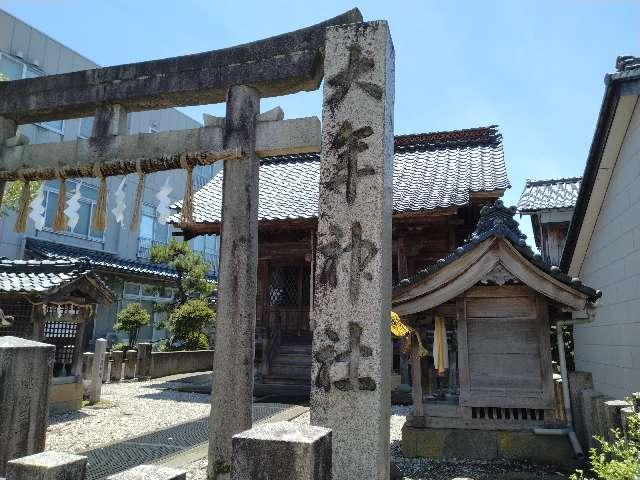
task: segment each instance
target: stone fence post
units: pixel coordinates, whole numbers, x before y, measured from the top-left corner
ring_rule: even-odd
[[[47,423],[49,392],[54,358],[55,346],[12,336],[1,336],[0,341],[0,476],[4,476],[8,460],[44,451]]]
[[[87,457],[54,451],[46,451],[41,453],[24,457],[10,461],[7,465],[6,480],[84,480],[86,471]]]
[[[95,352],[93,360],[89,400],[92,405],[100,401],[102,384],[104,375],[104,362],[107,340],[103,338],[96,339],[95,348]]]
[[[231,480],[253,480],[259,478],[285,480],[332,480],[332,439],[331,430],[321,427],[302,425],[290,422],[277,422],[275,423],[264,423],[233,436],[232,443],[232,461]]]
[[[122,369],[124,358],[124,352],[120,351],[112,351],[111,354],[112,361],[111,374],[111,381],[119,382],[122,378]]]
[[[138,343],[136,375],[137,379],[145,379],[150,377],[151,365],[152,343]]]
[[[125,360],[124,379],[131,379],[135,378],[136,370],[137,357],[138,353],[134,350],[127,350],[125,353]]]

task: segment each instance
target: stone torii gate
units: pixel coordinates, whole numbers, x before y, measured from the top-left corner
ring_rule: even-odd
[[[387,479],[389,475],[389,307],[391,296],[391,196],[393,139],[394,55],[387,22],[363,22],[360,12],[355,9],[320,24],[294,32],[235,47],[193,55],[0,83],[0,187],[5,181],[75,177],[106,176],[184,168],[225,160],[220,254],[218,316],[210,424],[208,477],[214,479],[227,475],[231,461],[231,436],[251,428],[258,240],[257,222],[259,157],[322,150],[316,279],[313,307],[312,423],[333,429],[333,479]],[[210,121],[201,129],[125,136],[127,112],[179,106],[225,102],[227,107],[224,125]],[[322,138],[317,118],[259,121],[259,99],[317,89],[325,75]],[[31,146],[15,134],[17,124],[82,117],[96,115],[91,139]]]

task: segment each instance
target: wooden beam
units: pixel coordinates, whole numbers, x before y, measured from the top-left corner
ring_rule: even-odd
[[[18,180],[20,170],[35,170],[34,177],[41,180],[56,178],[56,170],[64,166],[64,175],[68,177],[93,176],[92,170],[95,163],[101,163],[103,175],[119,175],[136,172],[136,164],[139,159],[146,173],[163,170],[181,168],[180,158],[187,155],[194,164],[204,165],[225,159],[241,158],[240,154],[234,156],[234,150],[223,150],[224,129],[219,127],[202,127],[202,128],[130,135],[113,135],[57,143],[24,145],[3,148],[0,160],[0,180]],[[256,152],[259,157],[288,154],[320,152],[321,133],[320,120],[316,117],[304,118],[258,123],[256,129]]]
[[[0,83],[0,115],[14,120],[20,124],[49,120],[76,118],[92,115],[100,104],[121,104],[129,112],[157,109],[178,106],[211,104],[225,102],[227,89],[234,85],[242,84],[253,87],[262,98],[284,95],[317,89],[323,76],[323,55],[326,27],[361,22],[363,17],[357,8],[313,26],[259,41],[224,49],[177,57]]]

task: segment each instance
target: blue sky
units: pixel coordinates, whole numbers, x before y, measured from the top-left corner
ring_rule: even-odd
[[[503,135],[505,156],[512,187],[505,195],[506,204],[516,204],[527,177],[534,179],[581,175],[604,91],[603,75],[613,70],[617,54],[640,54],[640,1],[588,0],[519,1],[515,0],[416,1],[318,2],[182,0],[178,2],[113,0],[0,0],[1,7],[103,66],[199,52],[235,45],[310,25],[358,5],[366,20],[387,19],[390,25],[396,51],[396,85],[395,130],[397,134],[456,129],[498,124]],[[262,110],[281,104],[288,118],[320,114],[320,92],[311,92],[262,101]],[[224,115],[223,105],[187,108],[186,112],[200,120],[202,112]],[[525,217],[522,222],[529,234],[529,220]]]

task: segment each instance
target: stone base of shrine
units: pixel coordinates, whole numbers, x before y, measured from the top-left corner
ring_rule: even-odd
[[[49,410],[50,414],[57,414],[82,409],[84,388],[82,380],[77,377],[70,376],[68,377],[54,377],[51,383],[49,393]]]
[[[501,458],[512,460],[521,460],[544,465],[555,465],[569,469],[574,468],[577,464],[572,447],[567,436],[543,436],[534,434],[532,429],[517,430],[513,429],[503,430],[416,427],[405,424],[402,430],[401,450],[405,457],[421,457],[443,459],[467,459],[488,460]]]

